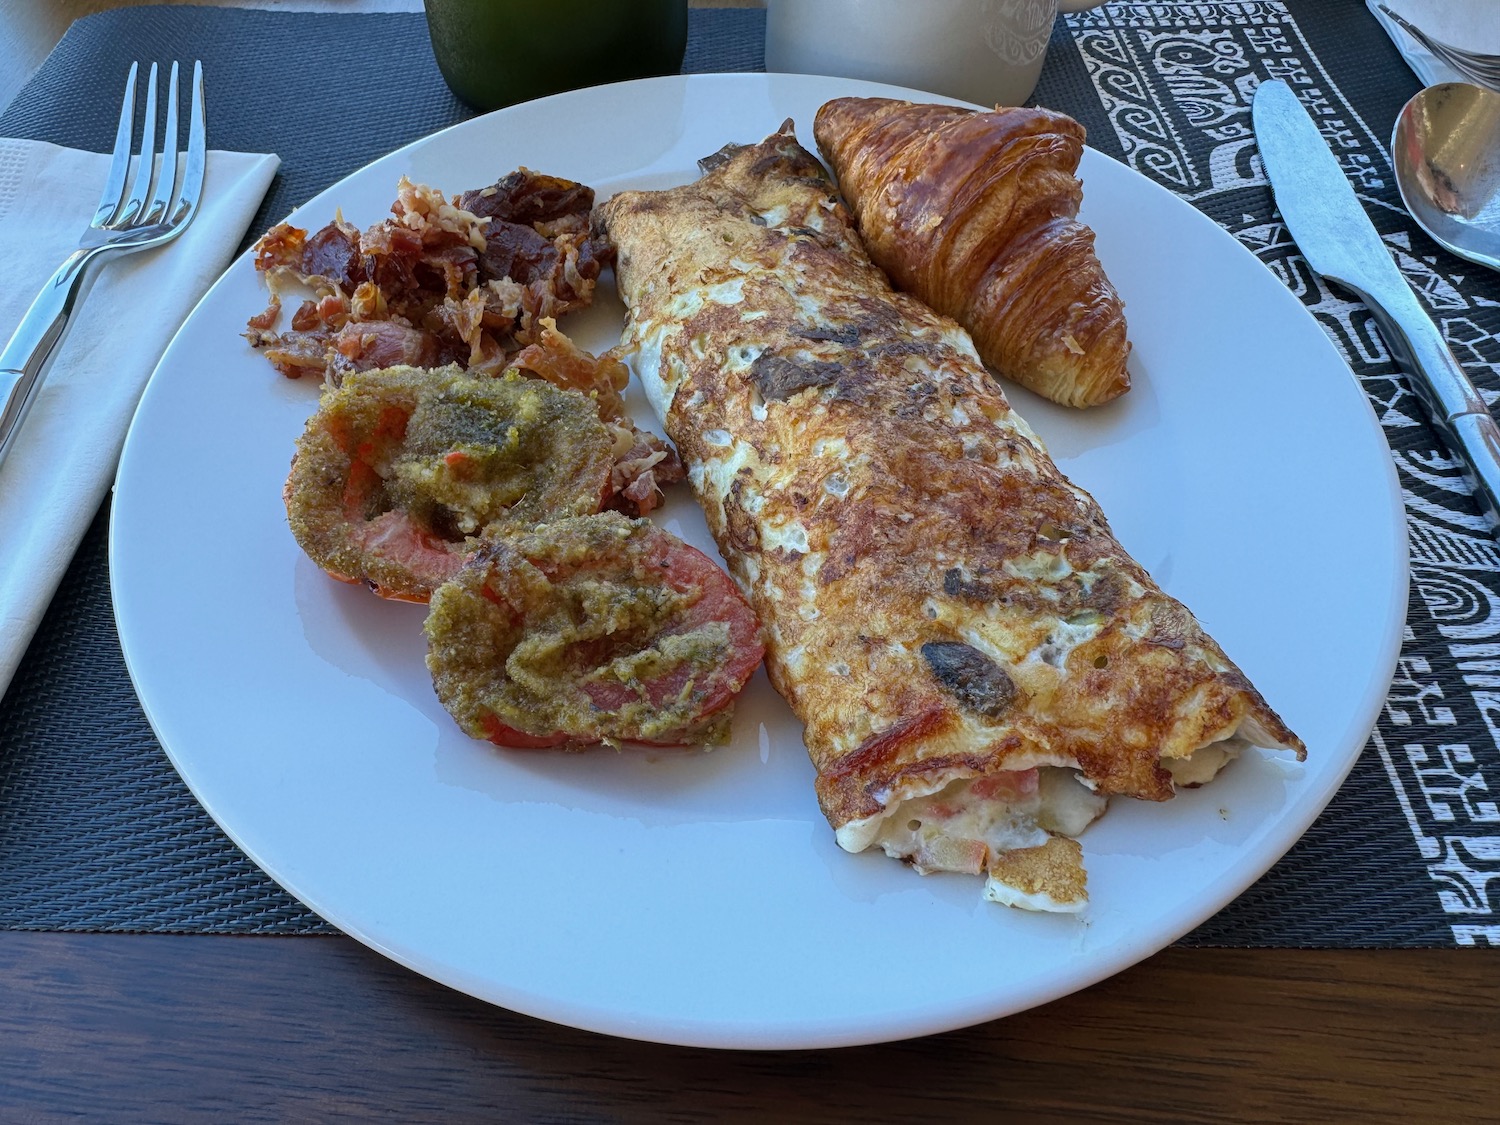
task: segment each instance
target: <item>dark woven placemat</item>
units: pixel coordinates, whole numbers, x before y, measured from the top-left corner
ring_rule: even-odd
[[[223,835],[179,779],[148,726],[127,676],[114,627],[108,580],[108,503],[97,515],[0,706],[0,929],[273,933],[335,932],[256,867]],[[201,58],[207,75],[211,146],[222,149],[279,153],[283,163],[244,243],[305,200],[378,156],[474,114],[444,86],[431,54],[422,15],[334,16],[172,6],[113,10],[76,23],[0,119],[0,134],[108,151],[119,106],[114,91],[130,62]],[[763,65],[763,15],[756,11],[692,12],[685,72],[757,70]],[[382,66],[365,66],[371,43],[381,44]]]
[[[219,831],[180,782],[148,728],[123,667],[109,604],[105,512],[101,510],[0,707],[0,928],[308,934],[331,929],[251,864]],[[1186,939],[1185,944],[1375,946],[1499,943],[1486,883],[1500,869],[1500,827],[1486,830],[1483,769],[1500,776],[1487,706],[1464,682],[1478,653],[1457,652],[1455,642],[1484,644],[1483,597],[1500,606],[1500,559],[1464,526],[1466,502],[1402,466],[1430,540],[1469,546],[1468,564],[1426,560],[1437,576],[1413,590],[1412,639],[1382,727],[1331,807],[1293,851],[1251,890]],[[106,150],[112,134],[110,98],[98,96],[133,59],[202,58],[211,80],[211,143],[218,148],[278,152],[284,161],[251,234],[374,157],[470,115],[441,84],[419,14],[343,16],[166,7],[116,10],[80,20],[0,120],[0,133]],[[1092,144],[1189,196],[1276,267],[1296,268],[1291,248],[1262,248],[1258,231],[1275,227],[1268,193],[1245,149],[1249,85],[1269,73],[1312,75],[1348,117],[1386,122],[1417,85],[1361,4],[1115,4],[1060,24],[1035,101],[1072,113],[1088,127]],[[693,11],[687,71],[760,69],[763,15],[753,10]],[[1347,303],[1319,292],[1307,298],[1367,382],[1399,383],[1369,332],[1346,333]],[[1493,377],[1496,287],[1445,275],[1443,300],[1465,302],[1479,354]],[[1434,449],[1426,426],[1400,415],[1393,432],[1418,463]],[[1469,611],[1444,582],[1455,566],[1469,586]],[[380,68],[365,67],[371,44],[380,44]]]

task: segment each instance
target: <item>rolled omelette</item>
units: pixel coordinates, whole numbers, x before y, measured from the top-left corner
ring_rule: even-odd
[[[702,162],[698,181],[665,191],[620,193],[595,210],[594,224],[617,247],[617,284],[629,310],[620,349],[689,470],[689,482],[730,571],[764,623],[769,679],[803,724],[819,802],[841,847],[854,853],[875,846],[919,870],[983,874],[987,899],[1034,910],[1079,911],[1088,900],[1078,836],[1116,794],[1158,801],[1206,780],[1250,745],[1306,753],[1302,744],[1182,604],[1165,594],[1117,542],[1095,500],[1067,480],[1007,400],[963,329],[892,287],[869,259],[833,183],[787,124],[760,144],[727,148]]]

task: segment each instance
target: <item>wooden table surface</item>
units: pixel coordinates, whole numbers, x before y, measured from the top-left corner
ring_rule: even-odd
[[[1492,950],[1280,950],[1170,949],[1114,978],[1050,1005],[974,1028],[902,1043],[814,1052],[728,1052],[630,1042],[551,1025],[488,1005],[433,983],[342,937],[252,937],[0,932],[0,1120],[314,1120],[697,1121],[701,1120],[892,1121],[1002,1120],[1008,1110],[1024,1121],[1500,1122],[1500,959]]]

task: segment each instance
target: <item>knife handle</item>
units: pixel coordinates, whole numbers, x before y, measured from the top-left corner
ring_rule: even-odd
[[[1490,414],[1462,414],[1450,420],[1448,426],[1456,441],[1457,447],[1462,449],[1469,470],[1466,474],[1474,488],[1474,492],[1493,528],[1500,527],[1500,426]]]
[[[1407,373],[1411,389],[1421,401],[1449,448],[1465,465],[1465,476],[1493,529],[1500,529],[1500,430],[1479,393],[1410,287],[1404,283],[1380,294],[1358,293],[1370,308],[1397,364]]]

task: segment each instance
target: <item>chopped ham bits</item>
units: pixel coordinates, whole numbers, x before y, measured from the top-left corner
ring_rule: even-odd
[[[592,188],[522,168],[487,187],[449,199],[439,191],[401,178],[390,217],[362,231],[339,216],[314,233],[281,222],[255,244],[255,265],[272,293],[268,307],[248,320],[245,338],[280,372],[291,379],[313,374],[335,389],[352,373],[396,368],[433,369],[456,366],[471,376],[497,376],[513,369],[592,399],[614,443],[609,506],[631,516],[642,516],[660,505],[662,488],[686,476],[676,452],[660,438],[633,425],[622,396],[629,372],[618,360],[582,351],[556,327],[555,317],[590,305],[599,274],[614,252],[608,241],[591,233]],[[289,329],[278,331],[283,295],[297,288],[313,291],[292,312]]]
[[[435,366],[456,363],[483,374],[504,371],[512,354],[538,339],[545,321],[590,304],[597,279],[610,254],[608,243],[592,236],[588,225],[594,192],[585,186],[520,168],[490,187],[449,200],[436,190],[401,178],[391,216],[362,232],[339,217],[313,234],[285,223],[273,227],[255,246],[255,263],[271,290],[270,306],[249,320],[245,337],[283,374],[293,378],[316,372],[334,386],[349,372],[400,364]],[[277,332],[283,292],[295,284],[311,288],[315,296],[296,309],[289,330]]]

